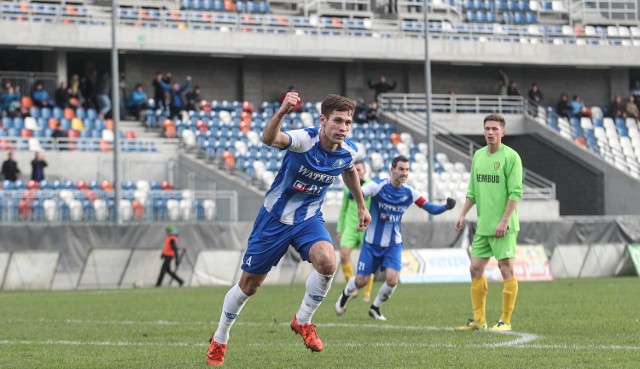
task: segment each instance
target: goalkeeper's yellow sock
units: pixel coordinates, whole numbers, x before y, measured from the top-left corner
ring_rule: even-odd
[[[366,296],[371,296],[371,291],[373,286],[375,275],[376,274],[371,274],[368,283],[364,286],[363,295]]]
[[[348,282],[351,277],[353,276],[354,272],[353,273],[353,268],[350,262],[345,263],[341,264],[341,268],[342,270],[346,281]]]
[[[472,306],[474,314],[474,322],[482,324],[486,323],[486,300],[488,288],[486,277],[482,276],[481,278],[472,278],[471,290],[471,294]]]
[[[503,289],[502,294],[502,309],[501,320],[505,323],[510,324],[511,315],[514,309],[517,296],[518,292],[518,282],[515,276],[512,278],[504,281]]]

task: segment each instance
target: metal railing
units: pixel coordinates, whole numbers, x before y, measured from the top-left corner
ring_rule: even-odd
[[[119,12],[119,25],[146,28],[189,29],[194,30],[230,32],[250,32],[286,34],[331,35],[366,37],[399,38],[409,37],[424,38],[424,23],[418,19],[409,21],[368,18],[366,22],[354,22],[340,18],[335,22],[303,16],[291,16],[280,14],[253,14],[188,10],[166,10],[137,7],[120,7]],[[562,30],[562,25],[541,23],[530,25],[520,25],[484,23],[465,23],[459,15],[458,21],[429,21],[430,39],[460,40],[486,42],[527,42],[545,44],[578,45],[608,45],[621,46],[640,45],[640,30],[632,29],[629,34],[608,35],[606,28],[601,27],[595,34],[584,34],[584,30],[568,34]],[[44,12],[39,4],[29,3],[16,9],[3,5],[13,3],[3,1],[0,10],[0,17],[3,21],[108,26],[110,22],[110,7],[105,7],[99,12],[82,7],[83,11],[70,13],[65,6],[51,5]],[[627,24],[637,28],[637,23],[621,21],[621,24]],[[573,25],[570,18],[564,25]]]
[[[15,91],[18,92],[23,96],[31,96],[31,93],[35,84],[39,82],[43,83],[44,89],[49,92],[49,94],[53,99],[53,94],[58,86],[58,78],[57,73],[43,72],[27,72],[5,71],[0,71],[0,81],[3,88],[6,83],[10,83],[15,87],[20,89]]]
[[[113,222],[115,214],[114,192],[107,190],[88,190],[66,189],[51,190],[21,189],[19,190],[0,190],[0,221],[7,223],[31,223],[45,222],[49,223],[72,222],[82,223],[91,222]],[[213,221],[238,222],[238,200],[236,191],[147,190],[124,190],[119,205],[120,219],[126,223],[142,222]]]
[[[426,132],[426,112],[424,94],[410,94],[404,98],[399,94],[382,94],[379,98],[381,112],[388,111],[392,116],[396,117],[397,123],[419,132]],[[465,109],[464,113],[509,113],[518,112],[522,114],[525,109],[522,97],[480,96],[476,96],[473,100],[482,102],[474,105],[474,109]],[[481,145],[463,136],[455,134],[436,122],[433,123],[436,142],[445,146],[466,158],[466,164],[470,165],[473,154]],[[556,187],[555,183],[524,167],[523,180],[524,191],[523,200],[532,200],[536,199],[551,200],[556,199]],[[498,102],[493,107],[489,105],[488,101]],[[418,104],[421,99],[422,105]],[[391,106],[391,110],[386,109]],[[436,108],[434,103],[434,112]]]
[[[435,113],[468,113],[487,114],[491,113],[510,114],[522,114],[524,110],[523,97],[517,96],[477,95],[466,95],[432,94],[432,111]],[[425,95],[418,93],[403,94],[401,93],[386,93],[379,96],[379,105],[382,110],[389,111],[413,111],[422,112],[426,111],[425,100]]]

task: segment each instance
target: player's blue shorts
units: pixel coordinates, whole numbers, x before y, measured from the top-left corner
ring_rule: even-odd
[[[401,261],[403,244],[402,243],[387,247],[382,247],[370,244],[364,241],[362,246],[357,268],[357,274],[369,276],[371,274],[376,272],[379,268],[383,270],[387,268],[399,271],[401,270]]]
[[[277,265],[288,249],[289,245],[293,246],[304,261],[309,261],[309,249],[317,242],[323,240],[332,243],[331,237],[325,226],[325,223],[320,213],[315,216],[295,225],[287,225],[270,215],[263,205],[255,221],[253,229],[248,242],[248,247],[244,255],[241,268],[245,271],[254,274],[267,274],[272,267]]]

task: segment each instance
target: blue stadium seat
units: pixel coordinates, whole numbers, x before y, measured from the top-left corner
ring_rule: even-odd
[[[495,0],[495,4],[494,5],[495,9],[499,11],[503,11],[507,9],[507,6],[505,0]]]
[[[525,23],[525,18],[522,13],[518,12],[514,12],[513,15],[513,22],[517,24],[520,24]]]
[[[535,13],[531,12],[526,12],[525,15],[525,22],[528,23],[533,24],[538,23],[537,17]]]
[[[517,1],[518,0],[507,0],[507,9],[511,11],[518,11],[519,9],[519,5]]]
[[[261,13],[265,14],[270,12],[269,4],[268,4],[267,0],[259,0],[257,5],[258,9],[258,12]]]
[[[519,10],[523,11],[527,11],[530,9],[529,6],[529,0],[519,0],[518,6]]]
[[[475,22],[477,21],[476,17],[476,13],[474,11],[468,10],[466,12],[466,21],[469,22]]]
[[[237,12],[242,13],[246,13],[246,5],[244,1],[240,0],[236,0],[236,2],[235,3]]]

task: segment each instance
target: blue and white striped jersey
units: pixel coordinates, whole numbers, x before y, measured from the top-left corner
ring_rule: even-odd
[[[403,215],[412,203],[416,203],[417,206],[422,206],[426,201],[416,189],[410,185],[404,184],[397,188],[392,185],[389,178],[366,184],[362,189],[364,196],[371,196],[370,212],[372,220],[366,230],[365,237],[365,241],[370,244],[382,247],[394,246],[398,244],[402,243],[401,226],[401,220]]]
[[[297,224],[319,213],[326,192],[329,187],[344,170],[352,168],[357,156],[357,146],[346,138],[340,148],[332,152],[327,152],[321,147],[319,139],[320,128],[307,128],[286,132],[291,138],[281,166],[270,189],[266,194],[264,206],[270,214],[284,224]]]

